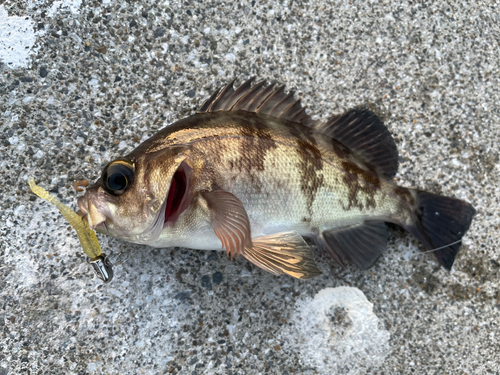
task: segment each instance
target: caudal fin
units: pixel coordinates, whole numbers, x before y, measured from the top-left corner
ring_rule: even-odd
[[[414,224],[405,228],[425,245],[430,250],[442,248],[434,252],[440,264],[445,268],[450,270],[461,245],[461,239],[469,228],[472,220],[476,212],[472,205],[462,200],[442,196],[422,191],[416,191],[416,204],[414,214],[415,219]]]

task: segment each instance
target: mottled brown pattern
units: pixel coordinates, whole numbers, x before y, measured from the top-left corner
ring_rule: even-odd
[[[246,172],[250,174],[253,171],[264,171],[264,163],[268,152],[276,148],[276,143],[272,138],[271,134],[267,126],[262,121],[253,121],[241,120],[241,127],[240,134],[244,136],[238,140],[239,144],[239,156],[236,160],[232,161],[233,168],[237,168],[242,172]]]
[[[404,201],[409,203],[409,204],[413,206],[415,204],[415,200],[412,194],[409,189],[397,185],[394,191],[395,194]]]
[[[280,171],[264,170],[269,164],[277,161],[275,152],[285,147],[290,147],[289,160],[295,164],[300,183],[299,188],[305,200],[308,218],[314,218],[313,205],[321,188],[333,190],[338,188],[331,183],[347,186],[347,195],[340,200],[344,203],[340,208],[345,211],[355,208],[362,210],[377,207],[376,195],[381,185],[376,168],[366,162],[357,159],[354,153],[341,143],[327,138],[307,126],[282,119],[277,119],[267,115],[238,111],[197,114],[171,125],[143,144],[138,149],[161,149],[161,141],[164,147],[170,147],[172,141],[183,144],[192,149],[197,158],[205,160],[198,173],[203,179],[222,180],[228,178],[234,183],[241,176],[245,176],[257,194],[266,191],[265,184]],[[334,163],[341,172],[334,176],[327,160]],[[231,173],[225,177],[224,164]],[[291,189],[285,182],[284,189]],[[275,179],[282,183],[281,179]]]
[[[307,201],[308,211],[312,216],[312,206],[315,199],[318,189],[322,187],[324,182],[324,175],[319,173],[323,168],[322,156],[320,151],[317,147],[313,138],[314,143],[309,140],[299,139],[296,140],[298,148],[297,149],[297,153],[299,157],[299,167],[301,175],[301,189],[305,196]]]
[[[377,204],[375,198],[376,192],[381,188],[381,182],[377,174],[371,171],[368,171],[361,168],[353,162],[346,160],[342,162],[342,167],[344,171],[343,181],[346,183],[349,188],[348,205],[344,206],[344,210],[349,210],[352,208],[357,208],[361,210],[370,208],[375,209]],[[363,196],[364,198],[364,204],[363,201]]]
[[[244,119],[240,119],[240,133],[243,137],[238,139],[239,150],[237,158],[228,161],[231,169],[236,169],[241,173],[246,173],[249,177],[256,190],[260,192],[262,182],[258,175],[259,172],[263,172],[265,168],[265,162],[268,152],[276,148],[276,143],[271,134],[269,127],[262,121],[249,121]]]

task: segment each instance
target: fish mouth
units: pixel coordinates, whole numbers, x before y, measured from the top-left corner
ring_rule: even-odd
[[[86,194],[82,196],[80,196],[77,200],[77,204],[79,209],[76,213],[85,221],[88,223],[88,211],[89,213],[88,206],[88,199]]]
[[[165,202],[164,219],[164,227],[173,226],[181,214],[186,210],[190,203],[192,197],[192,193],[189,175],[190,175],[191,169],[184,161],[174,174],[171,183]]]
[[[106,233],[107,232],[105,223],[106,217],[99,212],[96,216],[95,212],[93,221],[89,213],[92,208],[95,210],[94,205],[91,209],[88,198],[88,193],[78,198],[77,202],[79,209],[77,213],[89,226],[90,230],[95,230],[102,233]]]

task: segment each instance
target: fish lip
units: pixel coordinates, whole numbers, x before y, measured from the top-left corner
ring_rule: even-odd
[[[107,233],[107,227],[105,221],[100,222],[96,225],[91,226],[89,223],[89,204],[88,195],[87,193],[77,199],[77,204],[79,208],[80,209],[76,212],[82,219],[84,221],[89,225],[89,229],[97,231],[101,233]],[[105,215],[102,216],[106,217]]]
[[[83,218],[85,218],[88,214],[88,199],[87,194],[84,195],[79,197],[77,201],[77,204],[79,208],[79,211],[77,211],[77,215],[78,214]]]

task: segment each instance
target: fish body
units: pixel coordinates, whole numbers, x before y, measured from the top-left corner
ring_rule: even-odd
[[[233,194],[241,201],[248,215],[253,237],[293,230],[304,236],[312,236],[325,230],[362,222],[367,217],[388,221],[396,215],[402,219],[410,210],[405,208],[406,202],[394,193],[396,187],[389,179],[379,177],[360,161],[356,164],[356,158],[335,151],[331,139],[306,127],[268,116],[242,112],[197,114],[164,129],[143,145],[145,150],[150,150],[176,143],[190,145],[187,160],[192,169],[192,185],[195,192],[210,190],[214,186]],[[209,210],[195,201],[174,226],[175,231],[170,227],[165,228],[155,242],[147,244],[154,246],[187,246],[202,249],[212,249],[221,248],[221,242],[215,235],[209,220]],[[356,187],[350,177],[353,169],[360,174],[360,179],[374,181],[377,187],[366,181],[356,181]],[[193,247],[193,237],[199,237],[199,243]],[[337,151],[343,146],[337,144]],[[148,151],[138,151],[147,155]]]
[[[370,267],[385,249],[387,237],[385,222],[395,223],[407,229],[429,248],[446,246],[435,253],[443,266],[450,269],[460,244],[449,244],[462,238],[469,226],[475,211],[467,202],[397,186],[393,181],[397,168],[397,149],[390,133],[374,113],[365,109],[355,109],[331,118],[325,122],[313,121],[293,97],[293,92],[286,94],[283,88],[261,82],[253,85],[250,79],[235,90],[232,82],[207,100],[198,112],[163,129],[126,156],[110,163],[105,168],[100,179],[79,200],[80,209],[92,228],[126,241],[158,247],[178,246],[197,249],[225,249],[230,256],[242,255],[253,263],[274,274],[286,273],[295,277],[308,278],[319,274],[311,249],[301,236],[311,237],[340,264],[352,263],[363,269]]]

